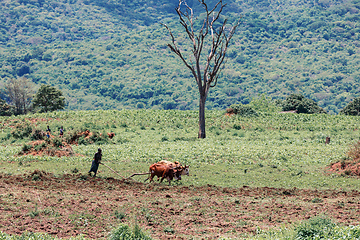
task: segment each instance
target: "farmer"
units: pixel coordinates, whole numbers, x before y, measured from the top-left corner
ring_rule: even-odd
[[[92,162],[91,168],[89,172],[88,173],[91,177],[91,172],[94,172],[94,177],[95,177],[100,163],[101,163],[102,156],[102,152],[101,148],[99,148],[97,153],[95,153],[94,158],[94,160]]]
[[[51,130],[49,127],[50,126],[47,126],[46,133],[47,138],[50,138]]]
[[[60,135],[61,138],[63,135],[63,130],[64,132],[63,127],[64,126],[61,126],[59,132],[60,132],[59,136]]]

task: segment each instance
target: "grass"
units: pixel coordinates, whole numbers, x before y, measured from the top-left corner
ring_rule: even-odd
[[[316,217],[302,222],[295,226],[288,228],[285,227],[268,231],[261,231],[259,228],[256,235],[248,238],[254,240],[274,240],[276,239],[281,240],[304,239],[338,239],[351,240],[360,238],[360,226],[344,226],[338,225],[334,223],[329,219],[322,217]]]
[[[325,168],[331,164],[345,157],[351,145],[358,140],[359,117],[324,115],[282,114],[263,114],[257,117],[248,118],[235,116],[231,117],[224,116],[224,111],[207,111],[207,139],[197,139],[197,111],[173,111],[131,110],[113,111],[104,111],[59,112],[13,117],[0,117],[2,125],[0,136],[4,141],[0,149],[1,172],[9,174],[20,174],[38,169],[56,174],[72,173],[76,168],[79,173],[85,173],[89,170],[93,156],[99,146],[103,149],[103,162],[125,177],[137,172],[147,172],[150,164],[164,159],[190,165],[190,177],[184,177],[181,183],[185,185],[204,185],[208,184],[226,187],[236,187],[244,185],[258,187],[266,186],[271,187],[325,189],[341,188],[350,190],[360,188],[360,181],[356,178],[344,177],[326,173]],[[30,139],[9,137],[12,127],[21,123],[28,123],[34,128],[45,128],[48,124],[52,130],[64,125],[65,135],[78,129],[102,132],[115,132],[115,137],[107,144],[74,145],[73,150],[82,156],[61,158],[45,156],[15,156]],[[120,177],[108,169],[101,166],[98,177]],[[330,144],[325,145],[325,139],[328,135],[332,138]],[[146,177],[135,176],[140,182]],[[34,126],[34,119],[42,119]]]

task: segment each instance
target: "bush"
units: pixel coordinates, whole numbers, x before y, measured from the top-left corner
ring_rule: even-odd
[[[142,231],[138,225],[135,225],[134,229],[130,229],[128,225],[122,224],[122,225],[113,231],[112,232],[108,238],[110,240],[152,240],[152,238],[148,236],[144,233]]]
[[[30,145],[24,144],[22,148],[22,152],[24,152],[24,153],[30,150],[31,150],[32,146]]]
[[[24,124],[18,124],[16,125],[14,130],[11,131],[11,135],[15,138],[20,139],[22,139],[26,137],[29,137],[32,132],[32,128],[31,128],[30,124],[26,123]]]
[[[54,146],[58,148],[63,147],[63,145],[62,140],[58,138],[54,138],[52,141]]]
[[[30,138],[32,139],[30,140],[43,140],[46,135],[45,132],[39,129],[35,129],[32,133]]]
[[[78,144],[81,145],[89,145],[90,143],[89,139],[87,139],[83,136],[78,139]]]
[[[336,225],[329,219],[324,218],[320,217],[316,217],[304,222],[297,227],[296,226],[295,232],[296,230],[296,235],[295,239],[330,239],[330,238],[333,234],[333,229],[334,229]]]
[[[42,143],[34,146],[35,151],[39,151],[46,148],[47,146],[45,142]]]
[[[305,98],[303,95],[299,94],[291,94],[291,95],[287,97],[285,101],[283,103],[282,110],[285,111],[292,111],[296,110],[298,114],[299,113],[311,114],[320,113],[326,113],[326,111],[320,107],[318,105],[316,102],[310,99]]]
[[[358,161],[360,162],[360,141],[359,141],[355,143],[351,146],[351,147],[348,153],[348,157],[353,160]]]
[[[359,97],[357,98],[356,98],[352,101],[340,111],[340,114],[355,116],[359,116],[360,114],[360,97]]]
[[[93,133],[90,137],[90,142],[92,143],[103,144],[107,144],[109,142],[109,138],[108,138],[107,134],[104,133],[94,132]]]
[[[249,117],[254,116],[258,116],[258,114],[253,108],[248,105],[244,105],[240,103],[241,104],[234,104],[230,106],[230,108],[233,112],[233,113],[241,116],[245,116]]]

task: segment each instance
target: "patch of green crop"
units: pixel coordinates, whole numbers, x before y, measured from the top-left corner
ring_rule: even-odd
[[[294,225],[287,227],[281,227],[280,229],[276,229],[265,231],[258,229],[256,234],[253,236],[249,236],[245,239],[260,240],[276,240],[305,239],[340,239],[351,240],[360,238],[360,226],[344,226],[340,224],[335,223],[329,219],[321,217],[315,217],[310,219]]]

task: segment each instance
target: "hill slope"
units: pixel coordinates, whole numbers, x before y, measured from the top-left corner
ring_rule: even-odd
[[[198,93],[196,85],[191,74],[183,65],[165,46],[170,41],[167,32],[159,23],[164,22],[168,24],[180,41],[186,41],[174,10],[179,1],[108,0],[91,1],[71,0],[46,1],[40,0],[20,0],[14,1],[2,0],[0,4],[3,13],[0,19],[0,85],[8,79],[25,76],[31,79],[37,84],[51,84],[61,89],[68,101],[67,109],[112,109],[135,108],[172,109],[197,109]],[[233,39],[228,54],[226,66],[220,77],[218,85],[210,93],[207,103],[208,109],[223,109],[236,102],[247,103],[253,97],[263,93],[275,98],[281,99],[292,93],[299,93],[316,101],[330,113],[338,113],[352,98],[357,97],[360,89],[359,51],[360,41],[360,1],[330,0],[300,1],[295,0],[279,1],[264,0],[252,1],[244,1],[229,1],[224,14],[232,24],[242,13],[243,22]],[[201,11],[196,0],[188,1],[194,8],[196,13]]]

